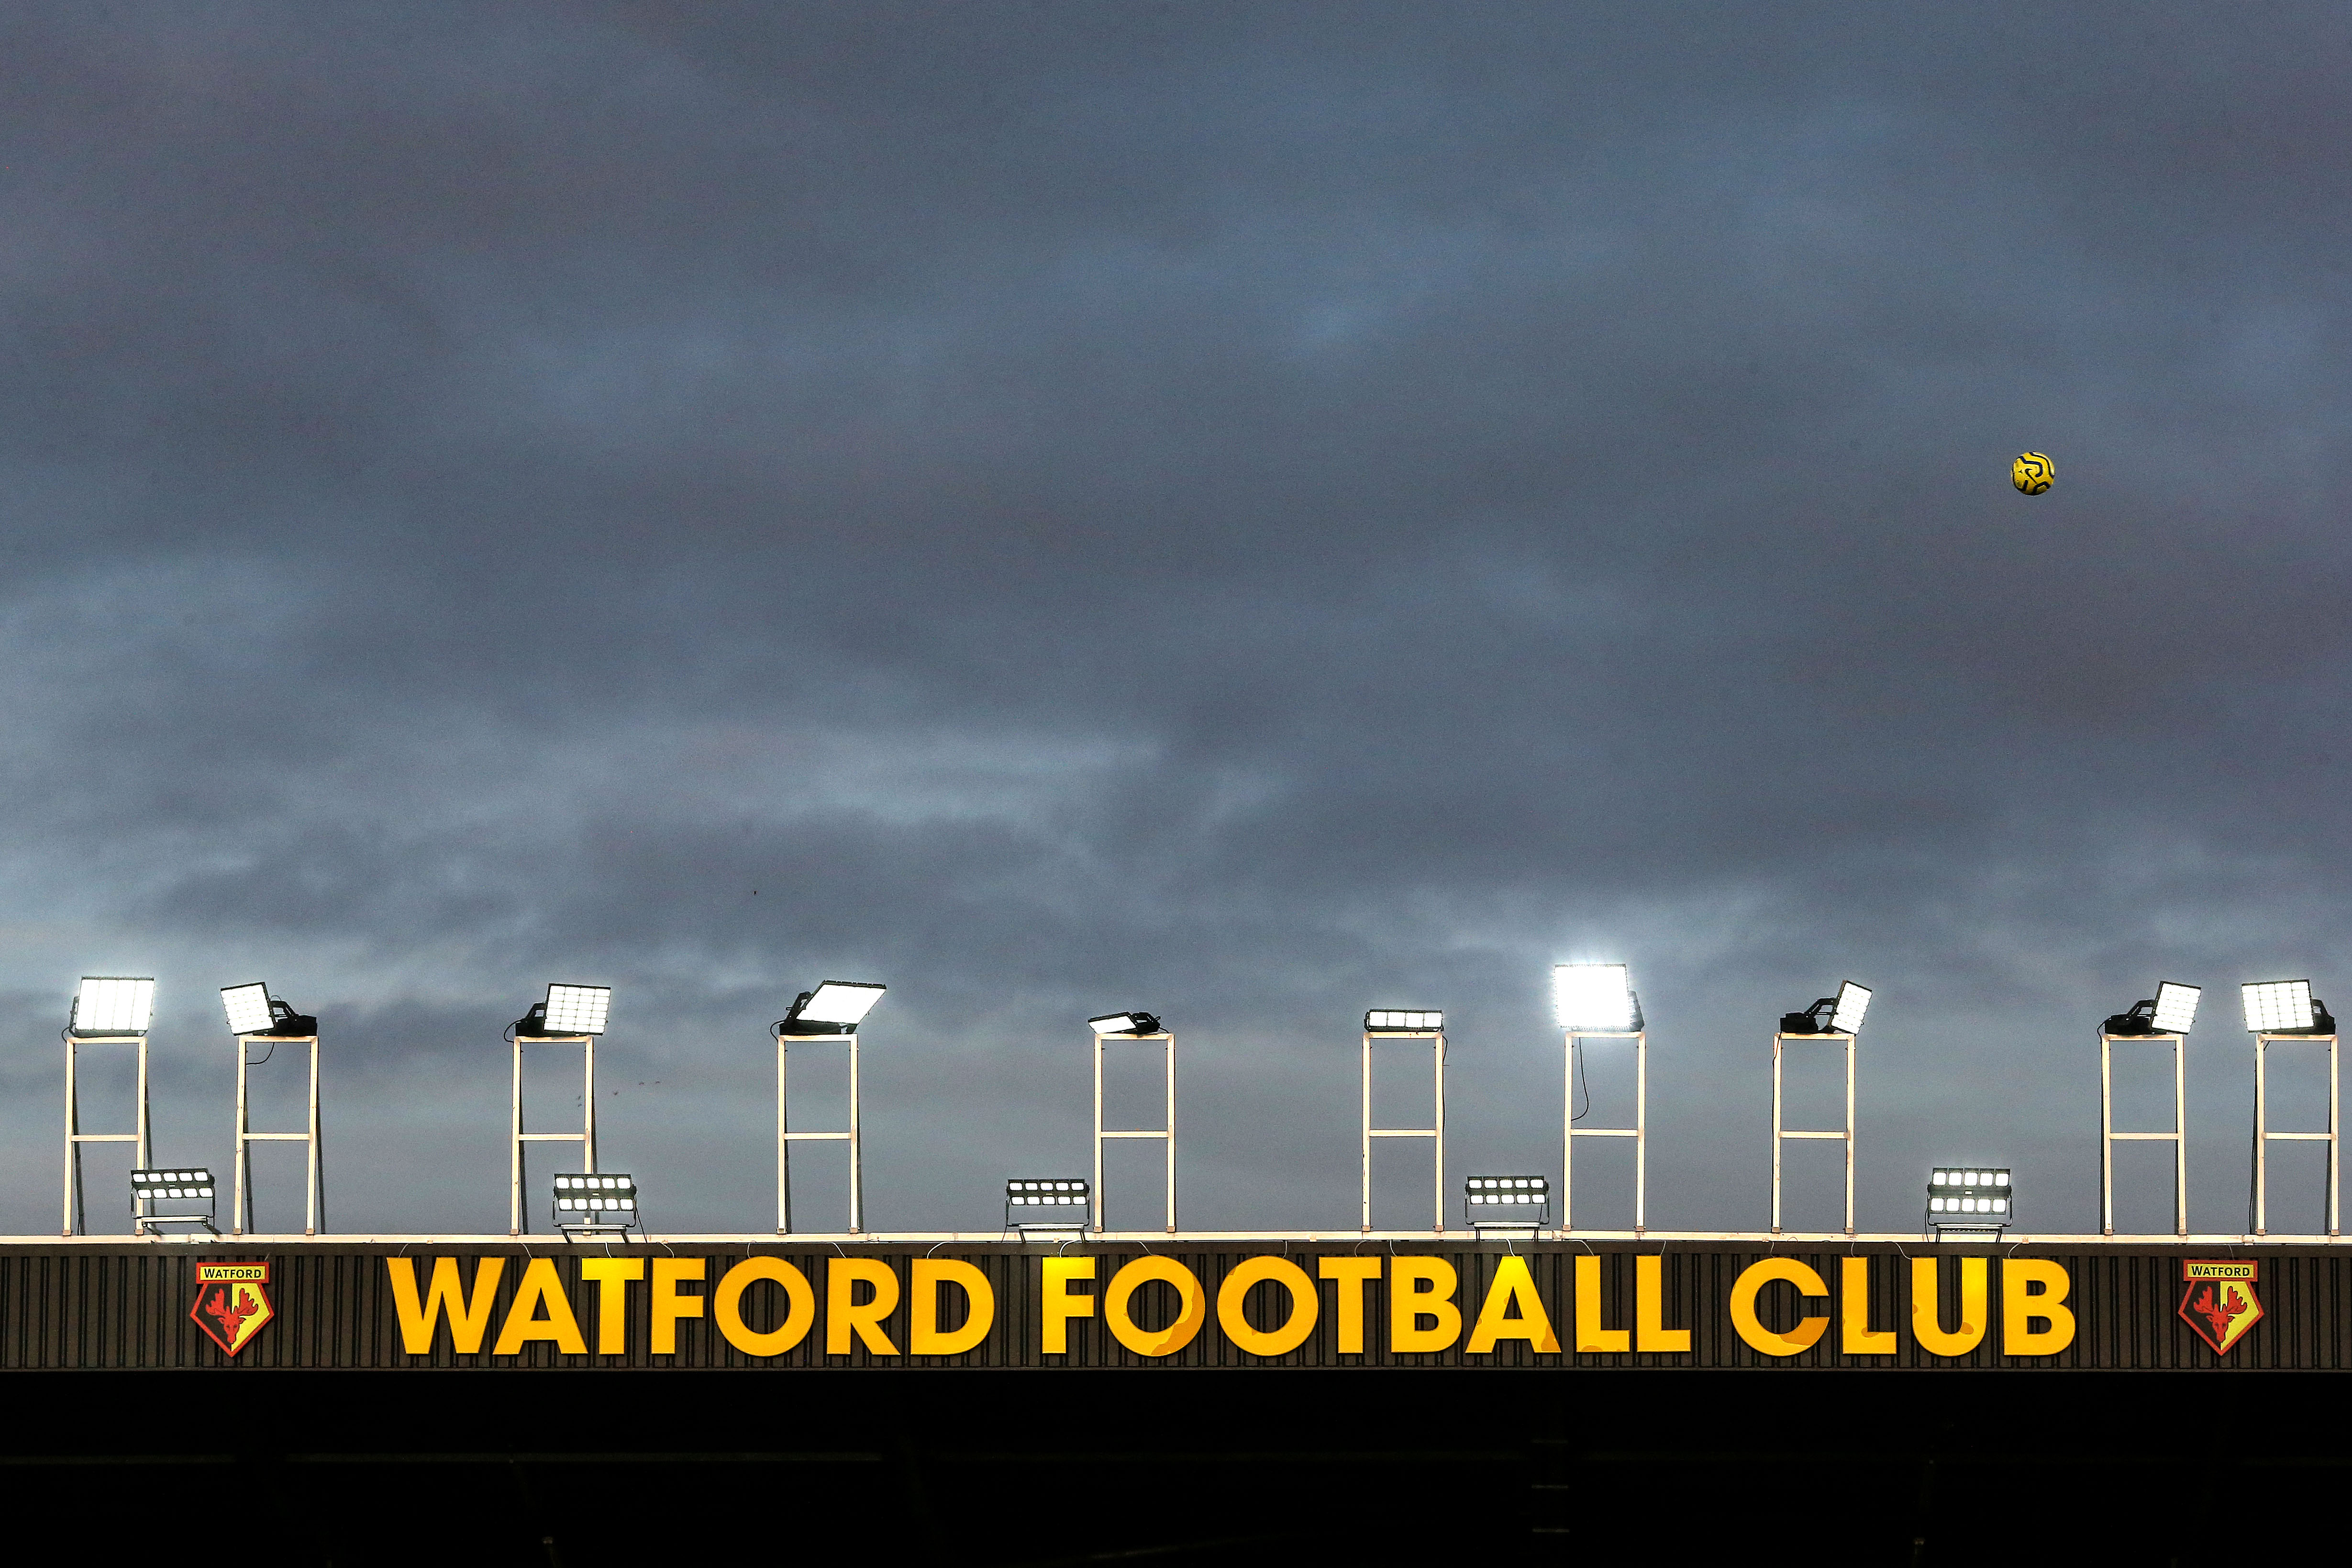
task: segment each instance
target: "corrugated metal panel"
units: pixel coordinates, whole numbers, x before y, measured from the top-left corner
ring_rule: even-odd
[[[1599,1256],[1602,1327],[1622,1331],[1635,1322],[1637,1246],[1541,1243],[1517,1247],[1565,1351],[1547,1354],[1518,1340],[1475,1356],[1461,1348],[1506,1253],[1500,1246],[1396,1247],[1393,1256],[1441,1258],[1456,1270],[1463,1331],[1446,1351],[1389,1351],[1385,1280],[1366,1287],[1366,1352],[1339,1352],[1336,1283],[1318,1283],[1319,1318],[1297,1350],[1272,1359],[1245,1352],[1216,1322],[1216,1289],[1229,1270],[1254,1256],[1286,1256],[1313,1276],[1317,1258],[1359,1252],[1350,1247],[1278,1243],[1154,1249],[1189,1268],[1207,1292],[1207,1323],[1186,1347],[1160,1358],[1118,1344],[1099,1315],[1071,1321],[1069,1355],[1042,1354],[1040,1261],[1055,1247],[773,1247],[675,1251],[656,1244],[610,1256],[702,1258],[705,1277],[683,1289],[702,1299],[704,1315],[678,1322],[677,1354],[652,1354],[650,1292],[643,1282],[627,1287],[626,1351],[615,1355],[568,1354],[541,1341],[503,1358],[490,1353],[532,1253],[522,1247],[354,1247],[326,1243],[263,1252],[172,1243],[0,1250],[0,1367],[13,1369],[184,1368],[662,1367],[1461,1367],[1507,1369],[1604,1367],[2010,1367],[2337,1370],[2352,1365],[2344,1254],[2309,1249],[2240,1249],[2259,1260],[2263,1320],[2224,1357],[2217,1357],[2179,1317],[2181,1258],[2215,1256],[2211,1247],[2033,1251],[2065,1267],[2076,1334],[2058,1354],[2020,1359],[2001,1351],[2000,1253],[1972,1250],[1991,1270],[1988,1331],[1975,1351],[1949,1359],[1927,1352],[1911,1331],[1911,1265],[1904,1248],[1672,1250],[1662,1254],[1662,1321],[1692,1333],[1691,1352],[1576,1352],[1575,1258]],[[845,1353],[826,1352],[828,1269],[844,1256],[883,1260],[899,1281],[902,1300],[882,1324],[894,1345],[908,1348],[906,1289],[913,1259],[952,1257],[982,1270],[996,1299],[992,1328],[972,1351],[955,1356],[883,1355],[856,1343]],[[505,1258],[481,1353],[459,1354],[442,1327],[429,1353],[409,1355],[402,1342],[386,1259],[405,1256],[426,1282],[435,1258],[455,1258],[468,1287],[480,1258]],[[817,1303],[815,1325],[796,1347],[769,1359],[729,1344],[709,1314],[725,1272],[752,1253],[789,1260],[808,1279]],[[1803,1310],[1832,1319],[1820,1342],[1792,1357],[1766,1355],[1738,1336],[1727,1304],[1741,1271],[1767,1256],[1794,1258],[1822,1277],[1831,1298]],[[268,1259],[275,1318],[233,1362],[191,1321],[198,1263]],[[1841,1268],[1848,1256],[1868,1258],[1869,1327],[1896,1332],[1893,1355],[1852,1355],[1842,1350]],[[603,1248],[551,1253],[573,1315],[590,1347],[596,1343],[599,1288],[577,1269]],[[1145,1254],[1121,1246],[1067,1249],[1097,1259],[1095,1279],[1072,1288],[1100,1301],[1119,1266]],[[1907,1254],[1942,1257],[1940,1322],[1959,1321],[1957,1259],[1971,1251],[1920,1246]],[[1253,1288],[1244,1312],[1262,1332],[1288,1316],[1289,1296],[1269,1281]],[[1773,1286],[1759,1310],[1768,1328],[1786,1332],[1800,1316],[1794,1289]],[[1137,1293],[1136,1319],[1155,1327],[1171,1315],[1173,1292],[1155,1283]],[[746,1298],[745,1315],[757,1329],[778,1321],[782,1293],[761,1284]],[[1391,1247],[1361,1249],[1387,1264]]]

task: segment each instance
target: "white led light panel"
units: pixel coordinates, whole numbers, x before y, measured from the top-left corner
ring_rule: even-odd
[[[154,983],[152,978],[83,976],[72,1011],[71,1027],[79,1033],[93,1035],[140,1035],[149,1031]]]
[[[877,984],[826,982],[820,984],[796,1016],[799,1021],[829,1024],[847,1029],[856,1027],[878,1002],[887,988]]]
[[[253,984],[223,988],[221,994],[228,1026],[233,1034],[239,1035],[267,1032],[274,1026],[266,984]]]
[[[2201,988],[2166,981],[2158,986],[2152,1025],[2157,1033],[2187,1034],[2191,1028],[2201,994]]]
[[[1634,1005],[1627,965],[1609,963],[1567,963],[1554,966],[1557,1020],[1565,1030],[1595,1032],[1629,1031],[1633,1028]]]
[[[1851,982],[1841,984],[1830,1026],[1831,1032],[1849,1034],[1859,1032],[1873,997],[1871,989]]]
[[[558,1035],[601,1035],[605,1029],[611,994],[610,987],[550,984],[543,1026],[549,1033]]]
[[[2259,1033],[2312,1028],[2315,1019],[2308,980],[2286,982],[2248,983],[2242,986],[2245,1029]]]

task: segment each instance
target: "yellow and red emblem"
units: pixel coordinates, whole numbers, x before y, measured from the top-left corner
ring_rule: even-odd
[[[268,1261],[225,1263],[198,1263],[198,1290],[190,1316],[215,1343],[231,1357],[236,1355],[275,1314],[268,1290],[270,1266]]]
[[[2264,1313],[2255,1290],[2259,1264],[2252,1260],[2182,1260],[2185,1289],[2178,1313],[2218,1355],[2226,1352],[2249,1332]]]

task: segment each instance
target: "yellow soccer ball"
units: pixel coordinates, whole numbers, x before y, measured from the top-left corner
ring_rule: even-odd
[[[2046,455],[2033,452],[2026,452],[2020,455],[2013,463],[2013,482],[2017,490],[2029,495],[2039,495],[2050,489],[2055,472],[2051,460]]]

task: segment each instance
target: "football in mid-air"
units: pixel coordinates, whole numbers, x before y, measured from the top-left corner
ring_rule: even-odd
[[[2020,455],[2013,463],[2013,482],[2017,490],[2029,495],[2040,495],[2051,488],[2054,472],[2051,459],[2044,454],[2026,452]]]

